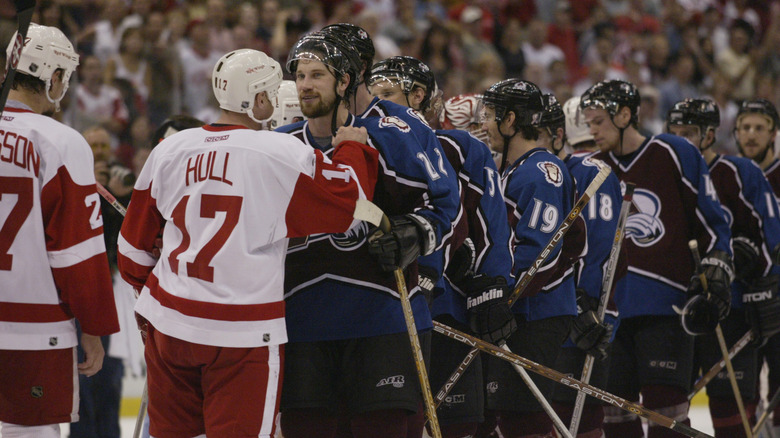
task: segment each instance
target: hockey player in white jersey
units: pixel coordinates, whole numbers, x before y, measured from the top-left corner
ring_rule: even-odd
[[[96,191],[91,149],[79,133],[49,117],[57,111],[79,59],[71,43],[59,29],[32,23],[19,59],[18,68],[0,124],[3,146],[0,150],[0,303],[0,432],[5,437],[60,438],[59,423],[79,421],[78,374],[92,376],[101,369],[105,353],[99,337],[119,331],[100,213],[100,198]],[[77,364],[76,353],[77,337],[76,320],[82,329],[81,343],[86,354],[85,362]],[[6,53],[12,58],[13,37]]]
[[[119,267],[124,279],[141,291],[135,310],[149,322],[146,349],[148,372],[150,434],[157,437],[205,436],[214,437],[273,437],[287,334],[283,297],[284,263],[287,238],[323,232],[344,232],[357,222],[352,219],[357,198],[371,197],[378,165],[376,151],[361,143],[367,139],[364,129],[341,128],[333,141],[338,145],[331,160],[289,135],[259,130],[273,112],[276,93],[282,78],[281,66],[262,52],[243,48],[224,55],[214,67],[211,83],[222,113],[217,123],[179,132],[165,139],[153,150],[136,183],[119,242]],[[161,257],[153,257],[154,241],[162,231],[163,241]]]

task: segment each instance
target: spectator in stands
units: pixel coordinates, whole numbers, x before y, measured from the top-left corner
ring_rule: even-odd
[[[752,98],[755,92],[754,83],[756,72],[756,68],[750,53],[753,38],[755,34],[754,28],[746,21],[741,19],[735,19],[731,25],[729,35],[729,46],[721,52],[716,54],[716,64],[719,71],[734,85],[733,98],[737,100],[743,100]]]
[[[88,128],[96,125],[105,129],[109,138],[108,142],[114,150],[119,146],[119,137],[129,124],[129,113],[119,90],[112,86],[103,82],[104,68],[97,56],[85,56],[81,61],[78,71],[79,82],[75,87],[73,100],[66,115],[66,122],[75,129],[81,132]]]
[[[119,52],[120,39],[122,30],[120,26],[128,11],[127,5],[124,0],[106,0],[103,6],[102,19],[89,26],[80,35],[78,40],[92,39],[92,51],[104,64],[110,58]]]
[[[183,97],[184,111],[188,114],[208,122],[214,121],[217,112],[212,90],[211,79],[212,69],[223,52],[212,51],[209,39],[209,30],[204,21],[199,19],[190,21],[187,31],[188,43],[179,53],[183,74]]]
[[[694,98],[700,96],[699,90],[693,82],[695,71],[695,61],[690,55],[682,53],[670,59],[670,74],[667,80],[666,80],[659,85],[660,101],[660,115],[667,114],[674,104],[687,98]],[[662,130],[654,132],[665,132]],[[643,106],[643,113],[645,107]]]
[[[565,60],[564,52],[558,47],[547,42],[547,26],[543,21],[536,19],[532,19],[529,23],[526,29],[526,40],[522,45],[525,61],[527,65],[537,65],[546,71],[550,64],[556,60]]]
[[[455,34],[454,29],[446,27],[442,24],[434,23],[425,34],[422,43],[420,51],[420,59],[430,68],[440,85],[443,86],[448,82],[450,76],[460,76],[464,73],[465,67],[465,63],[463,51],[459,45],[459,40]]]
[[[498,52],[504,64],[507,77],[522,77],[524,73],[526,63],[522,46],[523,42],[522,33],[522,28],[518,19],[510,18],[502,29],[500,38],[497,46]]]
[[[226,8],[224,0],[208,0],[206,4],[206,22],[209,29],[209,38],[211,42],[211,50],[219,52],[226,53],[240,47],[235,47],[232,34],[230,29],[227,25],[227,17]]]
[[[119,53],[109,58],[106,63],[105,78],[105,83],[113,83],[114,79],[125,79],[131,83],[136,94],[137,100],[135,104],[140,113],[145,113],[152,77],[144,51],[143,27],[137,26],[127,26],[120,38]]]

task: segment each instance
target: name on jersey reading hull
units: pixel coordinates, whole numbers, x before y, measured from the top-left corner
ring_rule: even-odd
[[[36,176],[38,176],[40,164],[40,157],[35,151],[33,143],[25,137],[10,131],[0,130],[0,137],[2,137],[2,142],[0,145],[0,161],[10,163],[28,171],[33,171]]]
[[[190,177],[192,177],[192,183],[201,182],[207,180],[219,181],[232,186],[233,182],[227,179],[227,171],[229,159],[229,152],[220,153],[217,151],[210,151],[199,154],[194,157],[189,157],[186,164],[185,186],[190,186]],[[221,175],[214,172],[215,170],[221,168]]]

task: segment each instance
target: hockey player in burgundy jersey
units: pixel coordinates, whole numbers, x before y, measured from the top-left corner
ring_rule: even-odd
[[[380,154],[379,180],[372,200],[392,219],[394,231],[371,244],[366,241],[372,231],[366,226],[345,234],[311,236],[305,241],[292,241],[288,250],[286,292],[289,334],[287,379],[282,398],[282,428],[286,438],[330,436],[339,428],[339,421],[356,436],[393,437],[422,435],[422,401],[395,281],[389,269],[404,267],[414,315],[424,349],[429,350],[431,319],[426,300],[417,285],[417,256],[430,254],[441,246],[459,210],[457,181],[444,175],[439,162],[427,154],[422,139],[436,137],[420,120],[414,125],[396,116],[355,116],[350,113],[357,84],[352,82],[363,70],[360,57],[346,37],[323,31],[306,36],[295,45],[288,58],[288,68],[295,77],[302,111],[308,120],[278,129],[297,136],[310,146],[329,152],[333,126],[364,126],[368,131],[370,145],[378,149]],[[310,363],[319,364],[314,371]]]
[[[672,306],[684,307],[687,296],[696,297],[704,292],[698,279],[693,279],[693,261],[687,245],[689,240],[696,239],[704,252],[703,263],[712,302],[718,309],[718,318],[725,318],[730,307],[730,285],[733,279],[729,228],[701,155],[688,141],[665,133],[647,139],[637,131],[640,97],[635,85],[624,81],[612,80],[597,83],[582,95],[580,105],[596,144],[602,151],[594,156],[609,165],[621,180],[636,184],[632,206],[626,225],[626,247],[629,265],[626,277],[626,293],[616,295],[621,321],[610,351],[609,391],[629,400],[638,400],[641,392],[644,406],[681,422],[689,422],[687,393],[690,388],[693,356],[693,338],[684,331]],[[633,438],[643,436],[640,418],[612,407],[605,407],[605,428],[606,437]],[[650,424],[648,436],[652,438],[677,435],[668,429]]]
[[[545,246],[574,204],[575,189],[573,180],[561,160],[545,149],[537,146],[538,128],[544,108],[541,92],[535,84],[518,79],[508,79],[493,85],[484,92],[481,104],[483,108],[482,129],[488,134],[492,149],[501,153],[502,183],[509,224],[513,232],[514,277],[520,278]],[[560,348],[569,335],[570,323],[576,314],[575,291],[571,265],[573,261],[563,249],[565,242],[555,248],[536,276],[540,286],[529,286],[524,295],[513,305],[511,322],[517,325],[517,331],[506,340],[513,352],[549,367],[554,366]],[[487,407],[497,414],[499,431],[506,437],[553,436],[552,422],[514,369],[508,363],[487,359]],[[552,381],[532,377],[542,394],[548,398],[552,390]],[[505,305],[505,297],[487,300],[472,310],[479,313],[483,308]],[[582,234],[582,243],[571,252],[580,255],[585,241]]]
[[[771,102],[763,99],[746,100],[741,104],[735,124],[734,133],[738,148],[743,156],[756,162],[763,171],[773,189],[776,198],[780,198],[780,160],[775,157],[774,143],[780,122],[777,110]],[[771,337],[759,351],[759,367],[765,360],[769,369],[769,395],[775,394],[780,386],[780,334]],[[773,436],[780,436],[780,406],[774,410],[773,425]],[[778,261],[778,248],[772,248],[776,264]]]
[[[752,320],[759,339],[764,341],[780,330],[780,300],[777,296],[778,268],[773,265],[770,250],[780,243],[780,216],[771,187],[759,167],[749,159],[717,154],[711,147],[715,141],[715,132],[720,124],[719,110],[716,103],[707,99],[686,99],[675,104],[669,111],[666,118],[668,131],[686,139],[699,149],[708,165],[714,187],[731,227],[736,279],[732,286],[731,312],[721,324],[727,345],[732,345],[750,329]],[[744,437],[745,433],[736,401],[727,376],[723,372],[706,387],[716,437]],[[755,398],[759,372],[755,345],[749,345],[732,360],[748,416],[752,418],[756,407]],[[706,335],[696,338],[695,371],[700,368],[705,371],[723,358],[711,327],[696,327],[710,321],[690,321],[689,330]]]
[[[279,400],[284,351],[281,345],[287,341],[283,295],[285,252],[288,238],[324,232],[345,232],[359,223],[352,218],[357,199],[372,197],[379,157],[374,149],[365,145],[366,130],[342,127],[333,140],[338,143],[331,160],[291,136],[259,130],[273,113],[275,96],[282,78],[281,65],[261,52],[244,48],[224,55],[213,68],[213,91],[222,111],[216,124],[185,130],[166,138],[153,150],[138,179],[121,232],[119,267],[125,280],[142,290],[135,310],[150,322],[145,351],[148,370],[150,433],[154,436],[274,437],[274,422]],[[154,242],[160,232],[163,236],[162,255],[153,257]]]
[[[510,233],[497,170],[488,147],[465,130],[435,130],[445,154],[458,176],[464,215],[454,226],[456,234],[462,233],[468,236],[467,242],[459,247],[451,244],[436,255],[448,260],[445,273],[433,289],[432,317],[443,323],[467,330],[469,326],[466,304],[466,296],[479,296],[496,285],[504,288],[511,283],[510,275],[512,260],[509,245]],[[429,67],[413,57],[397,56],[373,64],[368,81],[369,89],[374,96],[413,110],[416,118],[428,113],[437,122],[438,114],[430,108],[436,104],[435,79]],[[478,424],[483,420],[484,402],[481,361],[478,356],[452,389],[439,409],[438,417],[442,425],[442,436],[454,438],[475,435]],[[440,388],[469,351],[469,347],[435,335],[432,339],[431,385],[434,390]],[[488,338],[493,333],[478,333]]]
[[[611,172],[582,213],[587,232],[587,254],[576,261],[575,268],[575,277],[578,308],[578,315],[574,322],[569,338],[559,355],[554,368],[558,371],[580,377],[587,353],[594,355],[599,361],[595,364],[590,384],[600,387],[605,386],[608,369],[607,349],[614,330],[617,326],[617,311],[610,296],[610,306],[602,323],[596,317],[602,290],[602,284],[614,239],[622,197],[619,179]],[[562,150],[566,142],[565,119],[563,109],[553,94],[544,94],[545,106],[539,128],[538,145],[551,151],[563,160],[579,191],[584,190],[593,180],[604,163],[590,158],[586,154],[568,155]],[[604,414],[602,405],[595,399],[588,397],[584,407],[578,432],[579,437],[601,437],[603,433],[602,426]],[[570,424],[573,413],[576,391],[557,385],[553,392],[554,407],[565,424]],[[610,295],[614,294],[615,281]]]
[[[100,197],[96,191],[92,154],[89,146],[79,133],[51,118],[67,90],[70,77],[80,60],[71,43],[59,29],[31,23],[19,59],[17,71],[0,124],[3,147],[0,151],[0,333],[0,433],[4,436],[55,438],[60,436],[59,423],[78,421],[78,374],[92,376],[101,369],[105,353],[99,337],[119,331],[100,211]],[[83,331],[80,340],[86,354],[85,362],[76,364],[77,335],[76,320]],[[15,37],[6,50],[10,59]]]

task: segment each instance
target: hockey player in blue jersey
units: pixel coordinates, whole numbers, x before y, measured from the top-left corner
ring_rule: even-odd
[[[575,189],[573,180],[561,160],[544,148],[537,147],[538,127],[543,111],[542,93],[535,84],[519,79],[508,79],[493,85],[484,92],[481,104],[483,108],[482,130],[489,136],[491,147],[501,154],[502,184],[510,227],[513,231],[513,270],[516,278],[520,278],[540,253],[574,204]],[[512,308],[518,329],[506,342],[512,351],[548,367],[554,366],[560,348],[568,337],[572,320],[576,314],[575,289],[571,266],[573,259],[562,249],[566,244],[556,246],[533,280],[541,286],[530,286]],[[552,422],[514,368],[505,362],[488,358],[487,408],[497,413],[499,431],[506,437],[528,437],[547,436],[553,433]],[[531,376],[543,395],[549,397],[552,387],[552,381]],[[578,256],[583,249],[581,245],[572,251]],[[553,275],[560,271],[566,275]],[[491,299],[484,304],[491,305]]]
[[[774,105],[765,99],[744,100],[739,108],[734,129],[734,135],[738,148],[743,156],[756,162],[763,171],[773,189],[776,198],[780,198],[780,159],[776,159],[775,141],[780,123],[780,117]],[[769,386],[769,397],[780,389],[780,335],[775,335],[766,341],[766,345],[759,349],[759,367],[765,360],[769,370],[768,382]],[[780,406],[774,410],[773,422],[771,428],[773,437],[780,437]],[[774,248],[775,258],[779,248]]]
[[[706,164],[697,150],[688,142],[676,136],[663,134],[647,138],[638,132],[640,95],[632,83],[619,80],[598,82],[582,95],[580,107],[600,152],[594,156],[611,167],[621,181],[634,183],[636,187],[626,227],[626,247],[629,267],[625,279],[627,293],[615,296],[620,315],[620,324],[611,347],[608,391],[630,400],[638,401],[641,392],[643,406],[689,425],[687,393],[690,389],[693,359],[693,338],[684,331],[672,306],[683,307],[688,298],[705,293],[697,277],[693,279],[693,261],[687,245],[689,240],[696,239],[704,252],[703,263],[711,303],[718,308],[718,319],[725,318],[730,308],[730,285],[733,279],[729,228],[710,179]],[[633,438],[644,436],[639,416],[612,407],[605,407],[605,432],[607,437]],[[647,436],[651,438],[670,437],[678,435],[665,427],[650,424]]]
[[[620,183],[616,176],[611,172],[582,213],[587,228],[587,254],[575,263],[575,277],[578,308],[578,315],[573,324],[569,339],[562,349],[554,368],[559,371],[579,378],[588,352],[598,359],[589,383],[598,387],[605,387],[608,370],[607,350],[612,333],[617,324],[617,312],[611,299],[612,306],[605,315],[605,321],[599,322],[596,316],[602,290],[602,284],[614,239],[622,197]],[[593,160],[586,155],[568,155],[563,151],[566,140],[565,117],[562,107],[553,94],[543,94],[545,107],[539,127],[538,145],[549,150],[561,158],[575,181],[579,191],[584,190],[594,179],[603,163]],[[604,414],[602,404],[594,398],[587,398],[583,410],[577,437],[601,437],[603,433],[602,426]],[[557,385],[553,392],[554,407],[564,423],[569,425],[573,414],[576,391]],[[609,294],[613,294],[615,282]]]
[[[459,207],[456,183],[438,174],[409,124],[396,117],[355,118],[349,111],[349,102],[361,67],[358,54],[345,40],[323,31],[303,37],[291,50],[287,66],[295,78],[302,110],[308,120],[279,129],[297,136],[310,145],[328,152],[334,126],[365,126],[369,135],[369,144],[380,151],[380,176],[372,199],[391,219],[393,231],[370,243],[366,240],[372,232],[368,227],[343,235],[315,235],[305,240],[290,242],[286,263],[286,300],[290,341],[286,349],[285,378],[281,404],[283,433],[287,438],[333,436],[341,421],[352,436],[393,437],[421,437],[422,430],[422,400],[394,278],[391,271],[398,267],[404,268],[415,318],[425,350],[430,340],[431,319],[427,304],[417,285],[417,256],[431,253],[440,246],[443,234],[448,233]]]
[[[754,323],[758,339],[765,339],[780,330],[780,300],[777,296],[778,268],[773,263],[770,252],[780,241],[780,215],[770,184],[759,167],[750,159],[718,154],[711,148],[715,141],[715,132],[720,124],[720,113],[716,103],[708,99],[686,99],[675,104],[669,111],[666,118],[668,131],[686,139],[699,149],[708,165],[714,187],[731,226],[736,281],[732,285],[731,311],[721,325],[727,345],[732,345],[748,331]],[[707,394],[716,437],[745,437],[745,431],[741,423],[739,410],[728,377],[722,372],[707,385]],[[748,346],[732,360],[740,391],[748,415],[752,420],[756,407],[759,368],[757,361],[756,344]],[[723,358],[713,332],[712,322],[694,319],[685,323],[689,331],[706,336],[696,337],[695,370],[707,370]],[[707,314],[706,301],[697,301],[692,305],[704,304],[705,309],[699,309],[699,313]]]
[[[480,296],[488,288],[498,287],[506,291],[511,281],[510,275],[512,259],[509,247],[510,234],[503,197],[499,183],[498,171],[487,146],[466,131],[456,130],[435,130],[448,160],[458,175],[465,216],[455,227],[455,233],[467,233],[466,243],[457,248],[444,248],[440,255],[449,261],[444,275],[436,284],[431,311],[434,319],[468,332],[469,322],[466,307],[466,296]],[[373,96],[414,109],[419,114],[430,114],[429,120],[439,120],[436,111],[429,111],[434,103],[436,85],[434,76],[425,64],[413,57],[397,56],[373,64],[367,83]],[[456,438],[475,435],[478,424],[483,421],[484,397],[481,361],[478,356],[452,389],[438,410],[444,438]],[[431,385],[434,390],[440,388],[469,351],[469,346],[435,335],[432,339]],[[487,331],[476,330],[487,341],[497,343],[509,334],[493,333],[489,327]],[[475,330],[486,325],[490,321],[477,321],[474,314]],[[495,329],[511,328],[511,322],[504,320]]]

